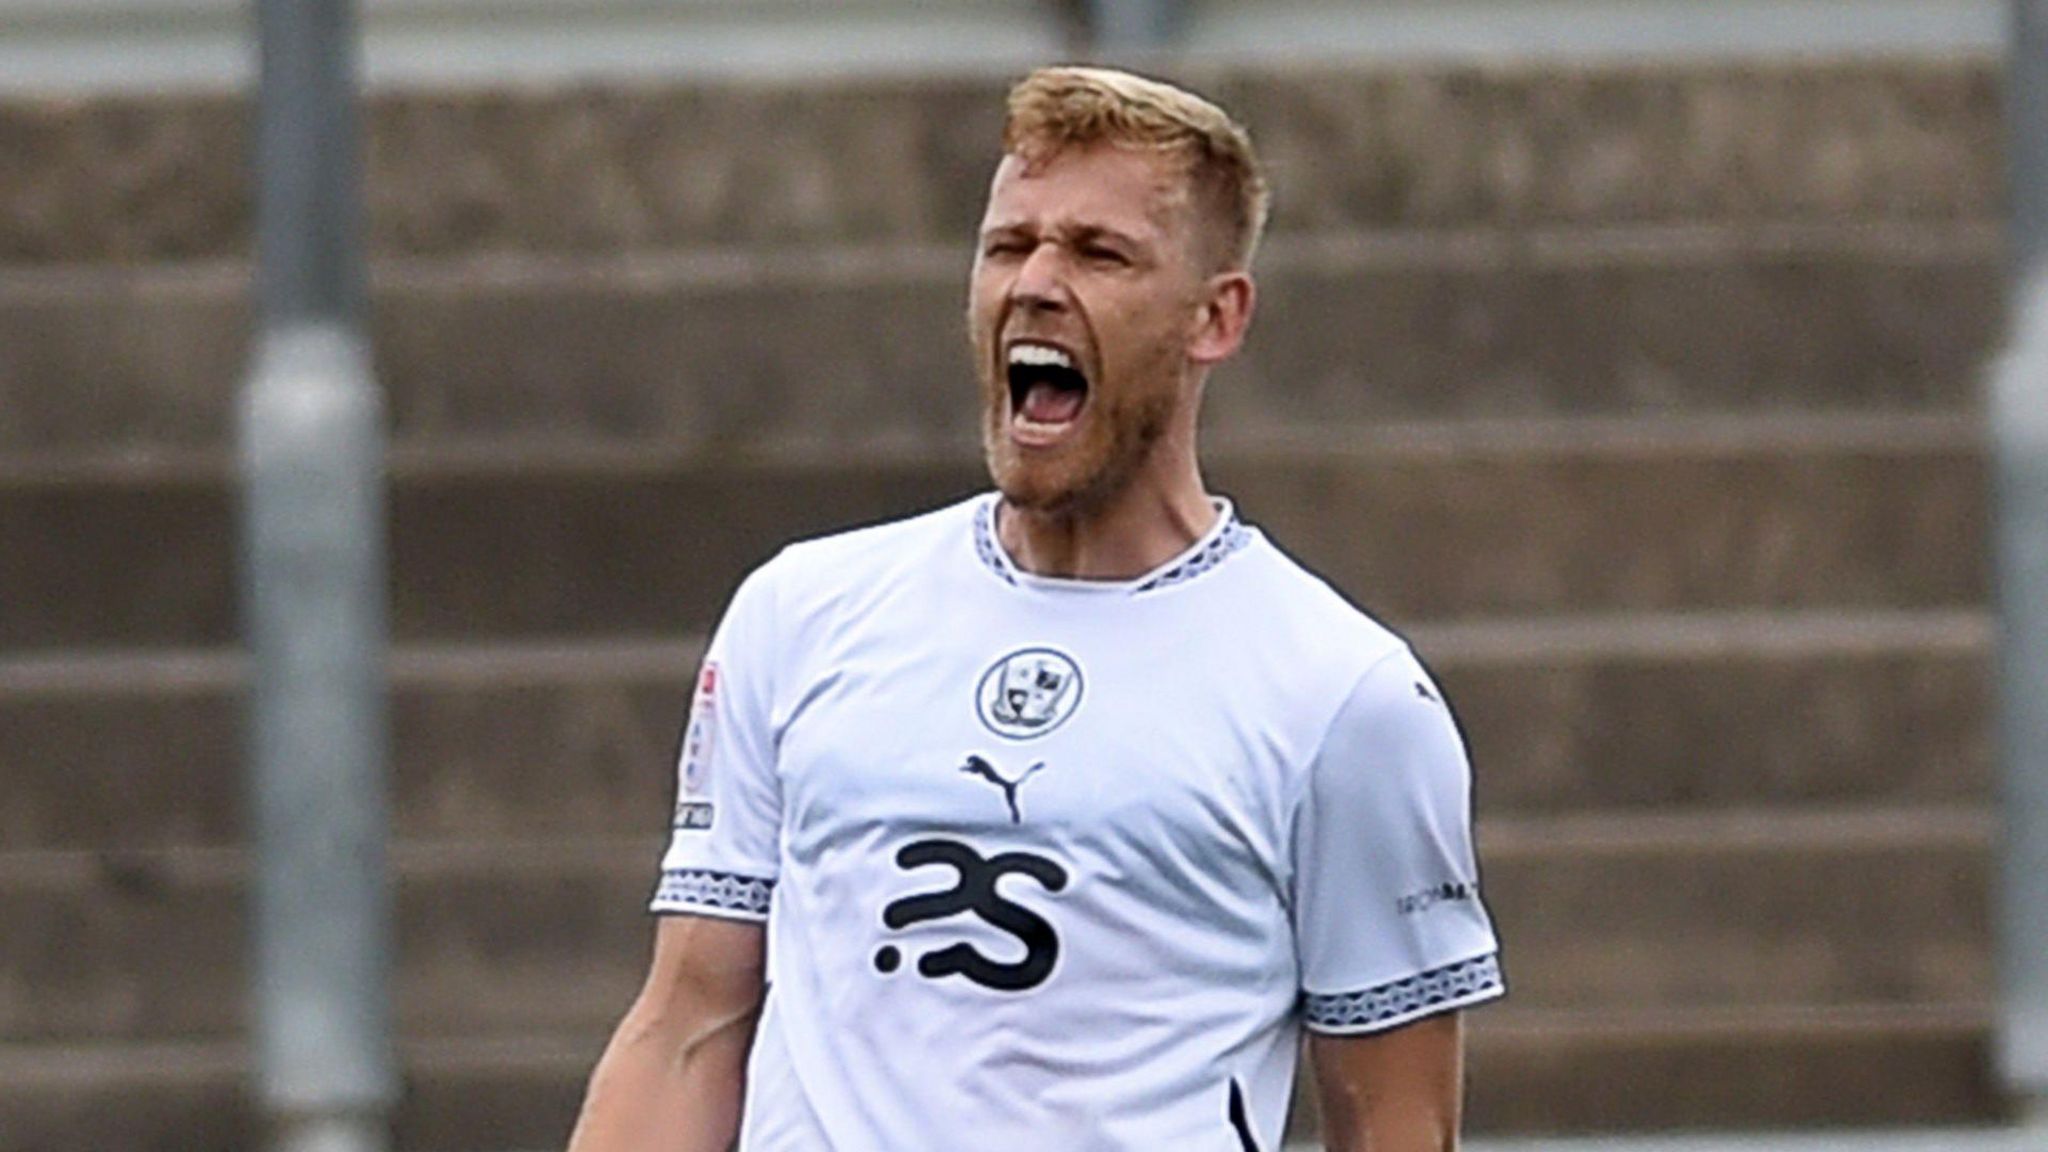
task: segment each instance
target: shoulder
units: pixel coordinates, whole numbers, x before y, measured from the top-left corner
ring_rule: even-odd
[[[1291,556],[1254,528],[1234,594],[1244,599],[1244,618],[1257,620],[1268,633],[1268,646],[1282,659],[1294,663],[1326,682],[1333,691],[1348,692],[1369,670],[1409,648],[1405,639]]]
[[[797,541],[789,544],[750,577],[774,584],[786,593],[801,593],[804,589],[844,587],[851,580],[900,567],[913,567],[929,562],[936,553],[964,546],[971,539],[972,519],[982,498],[978,497],[919,514]]]
[[[1225,672],[1216,678],[1233,702],[1270,732],[1290,775],[1306,773],[1337,722],[1376,667],[1409,652],[1405,640],[1281,550],[1256,529],[1249,529],[1245,544],[1214,571],[1167,595],[1184,595],[1185,610],[1175,623],[1188,637],[1187,647]]]
[[[942,579],[972,553],[973,525],[979,497],[913,516],[793,542],[748,575],[735,595],[730,611],[773,615],[779,631],[795,634],[820,621],[857,616],[881,599],[899,597],[933,580]]]

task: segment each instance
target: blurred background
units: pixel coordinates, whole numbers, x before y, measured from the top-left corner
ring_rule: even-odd
[[[962,319],[969,240],[996,154],[1002,90],[1028,65],[1077,56],[1133,61],[1213,94],[1252,126],[1278,188],[1252,345],[1209,395],[1211,486],[1420,647],[1457,704],[1474,751],[1485,883],[1505,941],[1513,996],[1470,1017],[1470,1132],[1479,1135],[1993,1124],[2010,1111],[1994,1069],[1997,782],[1986,374],[2006,330],[2003,4],[1994,0],[1234,0],[1110,4],[1017,0],[363,0],[363,186],[374,366],[389,425],[390,770],[399,1148],[412,1152],[559,1147],[591,1064],[642,974],[679,725],[700,644],[737,579],[788,539],[947,502],[982,485]],[[251,1079],[244,658],[239,647],[234,403],[252,355],[252,9],[231,0],[0,0],[0,1151],[255,1149],[260,1125]]]

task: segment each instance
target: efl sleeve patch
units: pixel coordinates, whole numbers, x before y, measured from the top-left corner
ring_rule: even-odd
[[[708,658],[701,667],[681,746],[678,769],[677,801],[672,826],[675,831],[708,831],[713,827],[715,808],[710,792],[710,777],[718,725],[718,700],[719,664]]]

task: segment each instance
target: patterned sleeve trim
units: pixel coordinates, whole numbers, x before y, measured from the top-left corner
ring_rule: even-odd
[[[765,918],[769,912],[775,880],[713,870],[689,868],[665,870],[650,906],[655,913],[680,912],[701,912],[749,918]]]
[[[1496,952],[1429,970],[1411,977],[1362,990],[1331,994],[1304,993],[1302,1004],[1304,1024],[1317,1031],[1335,1033],[1364,1033],[1384,1030],[1422,1018],[1486,1001],[1504,994],[1506,988]]]

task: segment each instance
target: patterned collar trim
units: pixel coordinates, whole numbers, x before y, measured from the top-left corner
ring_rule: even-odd
[[[1002,547],[996,534],[995,519],[999,497],[989,496],[978,505],[974,519],[974,540],[976,553],[984,567],[1007,584],[1016,588],[1029,583],[1128,591],[1131,595],[1158,591],[1191,581],[1214,569],[1251,542],[1253,532],[1239,520],[1230,501],[1218,497],[1215,502],[1219,515],[1216,523],[1205,536],[1183,554],[1148,575],[1129,582],[1104,582],[1039,578],[1018,570]]]
[[[991,497],[980,502],[976,509],[974,521],[974,540],[977,554],[984,566],[1007,584],[1017,586],[1019,582],[1016,573],[997,540],[994,525],[994,511],[998,499]]]

